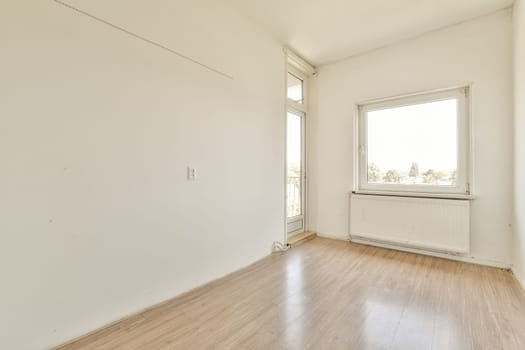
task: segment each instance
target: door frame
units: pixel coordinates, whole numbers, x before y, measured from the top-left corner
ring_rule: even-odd
[[[285,219],[284,221],[285,243],[289,237],[308,230],[308,184],[307,149],[307,135],[309,91],[308,88],[308,83],[309,74],[300,69],[290,61],[289,55],[286,58],[285,84],[287,88],[288,74],[291,74],[303,81],[303,103],[297,103],[287,98],[287,89],[285,89],[285,98],[286,102],[284,123],[285,129],[285,158],[284,181],[284,207]],[[290,112],[302,117],[301,127],[302,139],[302,149],[301,153],[302,157],[301,174],[301,188],[302,222],[303,220],[302,228],[288,233],[288,223],[300,220],[292,218],[288,219],[287,210],[288,203],[287,198],[287,180],[288,176],[287,145],[287,114]]]

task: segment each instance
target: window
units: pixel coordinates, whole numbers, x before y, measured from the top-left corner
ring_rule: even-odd
[[[287,96],[292,102],[303,104],[304,97],[303,96],[303,80],[291,73],[288,73],[287,78]]]
[[[299,113],[291,111],[287,113],[287,217],[292,218],[300,216],[303,210],[302,191],[303,193],[303,179],[302,174],[304,171],[304,152],[303,145],[304,113]]]
[[[358,124],[359,134],[358,161],[359,177],[358,186],[361,191],[436,193],[451,194],[469,194],[468,175],[468,88],[462,88],[371,102],[358,106],[359,114]]]

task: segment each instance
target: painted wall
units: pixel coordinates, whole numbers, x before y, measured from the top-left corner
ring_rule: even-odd
[[[310,177],[310,228],[323,235],[347,238],[349,222],[349,193],[353,185],[353,118],[356,103],[371,99],[472,83],[473,153],[474,171],[473,192],[478,198],[472,202],[471,229],[471,254],[479,259],[508,265],[511,261],[510,250],[512,231],[512,126],[512,15],[509,9],[457,25],[387,47],[321,67],[316,78],[312,79],[312,110],[310,121],[310,147],[309,151]]]
[[[0,349],[41,349],[58,344],[243,267],[269,254],[273,240],[282,240],[284,217],[284,58],[280,45],[241,17],[211,1],[173,1],[77,0],[70,3],[159,42],[233,76],[231,80],[49,1],[3,0],[0,4],[0,285]],[[186,166],[197,168],[197,181],[186,181]]]
[[[525,178],[525,5],[523,0],[518,0],[514,6],[514,42],[515,46],[514,55],[514,69],[515,73],[514,80],[514,117],[514,143],[515,147],[514,156],[514,167],[515,171],[514,178],[515,187],[514,198],[514,214],[515,218],[514,239],[514,272],[524,287],[525,289],[525,183],[523,182]]]

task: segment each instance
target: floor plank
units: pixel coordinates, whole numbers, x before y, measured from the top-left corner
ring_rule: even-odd
[[[525,349],[525,295],[511,274],[504,270],[408,253],[320,238],[315,238],[284,253],[275,254],[241,271],[75,341],[59,349],[331,349]]]

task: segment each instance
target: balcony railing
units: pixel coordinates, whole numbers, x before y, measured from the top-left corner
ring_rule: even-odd
[[[301,215],[302,211],[301,204],[301,176],[287,176],[287,217],[289,218]]]

